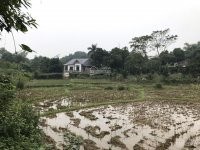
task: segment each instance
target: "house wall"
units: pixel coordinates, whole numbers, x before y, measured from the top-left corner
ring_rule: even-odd
[[[73,65],[68,65],[68,70],[66,71],[74,71],[75,70],[75,66]],[[74,69],[70,70],[71,66],[73,68]]]
[[[82,65],[80,64],[73,64],[75,65],[70,65],[64,66],[64,72],[68,72],[72,71],[75,72],[73,71],[78,72],[82,72],[83,70]],[[77,70],[77,67],[79,67],[79,70]]]

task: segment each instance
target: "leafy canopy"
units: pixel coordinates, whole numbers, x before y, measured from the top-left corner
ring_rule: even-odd
[[[0,0],[0,31],[4,31],[5,29],[7,32],[11,32],[13,28],[14,29],[17,31],[26,32],[28,31],[28,27],[37,27],[37,25],[36,20],[31,17],[29,13],[25,12],[23,12],[24,8],[27,9],[30,7],[31,7],[31,2],[30,4],[29,0]]]
[[[28,31],[28,27],[33,27],[37,28],[37,24],[35,18],[34,20],[28,12],[24,12],[23,10],[26,10],[31,7],[31,5],[30,0],[0,0],[0,33],[3,31],[11,32],[12,34],[12,30],[20,31],[24,33]],[[24,50],[30,52],[34,51],[28,46],[24,44],[21,44],[20,47]]]

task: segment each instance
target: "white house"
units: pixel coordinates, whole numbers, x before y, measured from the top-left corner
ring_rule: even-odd
[[[69,75],[69,73],[88,73],[90,72],[90,68],[92,67],[91,63],[89,59],[73,59],[71,60],[65,64],[64,65],[64,77],[68,77]]]
[[[77,74],[81,74],[98,75],[110,75],[111,73],[111,69],[108,67],[104,67],[98,68],[94,66],[91,65],[91,63],[90,59],[73,59],[71,60],[65,64],[64,65],[64,77],[69,77],[70,73],[72,74],[72,73]]]

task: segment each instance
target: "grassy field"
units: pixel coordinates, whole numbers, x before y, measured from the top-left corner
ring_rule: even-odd
[[[69,99],[72,102],[77,102],[67,107],[62,107],[55,109],[51,109],[44,114],[53,114],[59,112],[74,110],[83,108],[94,107],[111,104],[128,103],[136,101],[170,101],[182,103],[200,103],[200,86],[195,84],[179,85],[163,85],[163,89],[156,89],[154,84],[139,84],[127,82],[114,81],[98,79],[70,79],[68,80],[34,80],[28,83],[27,84],[25,89],[17,93],[17,96],[22,99],[34,104],[35,105],[39,105],[39,102],[50,102],[59,101],[65,98]],[[80,106],[80,103],[85,104]]]

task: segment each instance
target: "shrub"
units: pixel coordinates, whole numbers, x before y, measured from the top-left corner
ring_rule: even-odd
[[[16,87],[16,88],[21,90],[24,89],[24,82],[23,81],[19,79],[17,82]]]
[[[121,74],[117,74],[115,78],[116,78],[117,81],[123,81],[124,79],[123,75]]]
[[[14,87],[11,80],[8,76],[2,75],[0,75],[0,108],[3,107],[8,103],[14,98],[15,90],[14,92]]]
[[[66,133],[64,135],[64,141],[68,144],[64,146],[64,149],[69,150],[79,150],[81,145],[83,144],[83,138],[80,136],[74,135],[76,134],[69,132],[71,131],[66,131]]]
[[[124,90],[128,90],[128,88],[123,86],[119,86],[118,85],[117,90],[121,91]]]
[[[63,78],[63,74],[61,73],[51,73],[37,74],[38,73],[34,74],[34,78],[37,79],[62,79]]]
[[[108,75],[98,74],[100,75],[94,75],[90,76],[90,79],[109,79],[111,77]]]
[[[105,86],[105,90],[111,90],[115,89],[111,86],[107,86],[106,88]]]
[[[148,75],[147,73],[146,79],[149,80],[153,80],[153,75],[154,74],[150,73]]]
[[[39,72],[37,71],[36,70],[33,74],[33,78],[38,79],[39,77]]]
[[[165,78],[163,77],[164,76],[156,73],[154,73],[153,76],[153,80],[154,82],[158,82],[158,83],[163,81]]]
[[[84,79],[89,78],[89,74],[84,74],[74,73],[70,73],[69,76],[69,78],[73,79],[74,78]]]
[[[40,129],[38,128],[39,122],[39,118],[33,110],[31,105],[23,103],[24,102],[18,101],[12,101],[15,102],[11,104],[7,110],[0,113],[0,141],[0,149],[17,149],[21,150],[26,149],[39,149],[42,145],[42,137],[40,133]]]
[[[163,88],[162,84],[158,83],[157,84],[156,83],[154,87],[157,89],[163,89]]]
[[[39,127],[39,117],[33,109],[32,106],[19,100],[19,101],[15,99],[15,89],[9,77],[4,75],[0,75],[0,149],[14,149],[18,150],[29,149],[39,149],[41,148],[43,144],[42,137]]]

